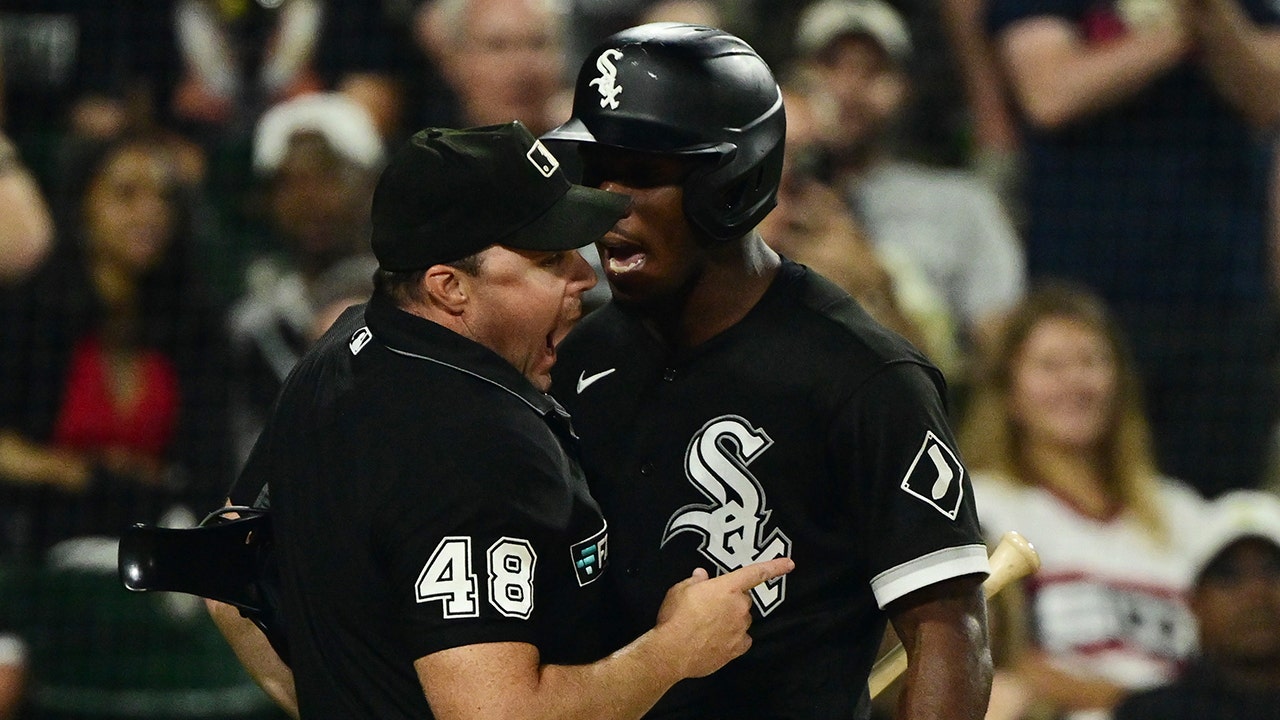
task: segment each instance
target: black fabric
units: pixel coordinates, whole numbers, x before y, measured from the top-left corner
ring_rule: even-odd
[[[583,463],[595,495],[611,521],[611,569],[607,586],[625,611],[617,641],[651,624],[666,589],[700,566],[713,573],[783,553],[795,559],[797,571],[756,596],[752,650],[710,677],[679,683],[650,714],[652,718],[753,719],[865,717],[865,680],[886,621],[871,590],[876,576],[931,553],[981,544],[967,476],[962,474],[947,497],[960,499],[956,521],[901,488],[930,433],[954,450],[943,405],[942,375],[902,339],[877,325],[842,291],[801,266],[787,262],[762,300],[738,324],[688,353],[669,352],[633,317],[611,304],[587,317],[562,345],[552,388],[571,413],[582,438]]]
[[[607,564],[605,524],[573,456],[572,434],[564,410],[495,353],[436,324],[377,301],[348,310],[291,374],[274,411],[230,497],[235,504],[252,504],[268,482],[281,581],[281,597],[302,715],[314,718],[431,718],[412,663],[418,658],[449,647],[502,640],[537,644],[544,663],[588,662],[602,655],[597,579]]]
[[[517,249],[554,251],[576,249],[599,239],[622,215],[629,202],[625,196],[571,184],[555,157],[520,122],[466,129],[430,128],[418,132],[393,155],[375,190],[372,203],[372,249],[383,270],[410,271],[462,259],[496,243]]]

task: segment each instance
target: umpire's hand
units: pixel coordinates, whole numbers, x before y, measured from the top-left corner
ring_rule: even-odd
[[[657,624],[652,632],[663,636],[672,666],[680,669],[683,677],[701,677],[710,674],[748,650],[753,640],[746,632],[752,623],[750,590],[757,585],[789,573],[795,567],[791,558],[778,558],[749,565],[714,579],[708,579],[708,573],[702,568],[695,569],[691,577],[669,588],[658,614]]]

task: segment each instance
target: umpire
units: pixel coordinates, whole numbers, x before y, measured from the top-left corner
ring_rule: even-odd
[[[712,580],[701,569],[671,589],[657,626],[612,655],[600,642],[599,579],[609,570],[607,526],[574,458],[575,438],[565,411],[546,394],[557,343],[581,313],[581,294],[595,284],[594,273],[575,249],[599,238],[624,212],[630,199],[568,183],[556,159],[519,123],[462,130],[428,129],[417,134],[389,161],[372,200],[373,250],[380,264],[370,302],[347,310],[292,372],[230,498],[232,504],[263,506],[267,489],[280,571],[280,609],[289,646],[289,666],[228,606],[212,605],[215,618],[252,675],[289,711],[304,718],[636,718],[684,677],[706,675],[747,649],[751,588],[791,569],[786,558]]]

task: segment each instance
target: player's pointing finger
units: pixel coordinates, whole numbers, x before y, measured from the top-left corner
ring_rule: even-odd
[[[782,576],[792,571],[796,567],[792,558],[782,557],[745,566],[725,575],[721,579],[744,593],[759,584]]]

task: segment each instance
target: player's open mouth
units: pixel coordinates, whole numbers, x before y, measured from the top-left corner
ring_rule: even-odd
[[[611,274],[621,274],[633,271],[643,266],[647,256],[641,247],[632,243],[624,242],[601,244],[601,253],[606,271]]]

